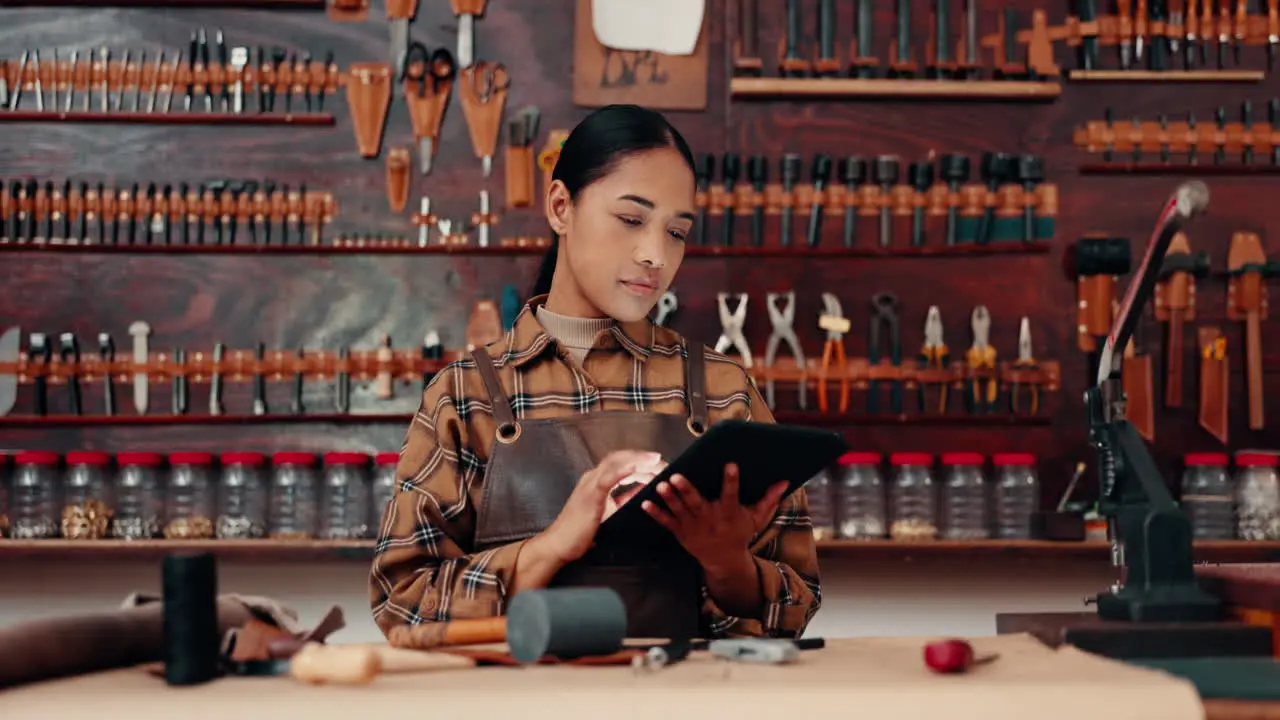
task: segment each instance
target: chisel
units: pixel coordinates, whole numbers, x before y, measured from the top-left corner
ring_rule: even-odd
[[[820,242],[822,221],[825,209],[821,194],[825,189],[830,179],[832,161],[830,155],[820,154],[815,157],[812,172],[813,195],[809,211],[809,220],[807,236],[807,243],[809,248],[816,248]]]
[[[734,234],[735,198],[735,191],[740,172],[740,159],[736,153],[725,153],[722,162],[722,179],[725,196],[725,207],[722,220],[722,245],[726,247],[731,246]]]
[[[791,243],[792,225],[794,214],[794,198],[790,196],[800,175],[802,159],[799,154],[789,153],[784,155],[781,161],[781,175],[783,192],[787,196],[784,200],[781,210],[780,225],[780,243],[782,247],[789,247]]]
[[[853,248],[856,239],[857,219],[857,208],[852,201],[857,195],[858,189],[866,180],[867,168],[866,161],[858,156],[849,156],[844,159],[841,166],[841,178],[844,184],[847,201],[844,209],[842,241],[845,248]]]
[[[762,247],[764,240],[764,229],[765,209],[763,203],[763,196],[766,190],[768,175],[768,165],[767,158],[759,155],[749,157],[747,169],[749,180],[755,192],[761,196],[761,203],[753,208],[751,228],[751,242],[754,247]]]

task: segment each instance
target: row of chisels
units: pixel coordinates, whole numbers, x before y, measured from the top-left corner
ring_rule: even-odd
[[[338,207],[332,193],[308,190],[305,185],[294,187],[269,180],[214,180],[201,183],[160,184],[153,182],[117,188],[98,183],[28,179],[0,180],[0,243],[31,243],[54,242],[107,245],[318,245],[322,242],[324,228],[332,222]]]
[[[1089,153],[1100,155],[1104,163],[1119,162],[1142,163],[1148,158],[1159,158],[1160,163],[1169,163],[1175,158],[1190,165],[1200,164],[1202,158],[1213,165],[1253,166],[1268,163],[1272,166],[1280,166],[1280,98],[1272,98],[1267,104],[1267,123],[1256,122],[1253,101],[1242,101],[1237,116],[1239,121],[1229,121],[1227,108],[1221,105],[1213,112],[1211,122],[1199,122],[1194,112],[1188,112],[1179,120],[1162,113],[1154,120],[1145,120],[1139,117],[1117,122],[1111,108],[1105,108],[1103,120],[1089,122],[1075,131],[1073,139],[1075,145]]]
[[[10,413],[17,402],[17,384],[32,384],[34,389],[31,413],[39,417],[49,414],[50,385],[65,386],[67,414],[84,415],[84,386],[97,385],[101,388],[101,415],[118,415],[115,384],[124,380],[132,385],[134,411],[140,415],[148,414],[152,381],[171,382],[171,414],[184,415],[189,412],[191,384],[209,384],[208,415],[224,415],[223,388],[225,382],[251,382],[253,386],[252,415],[269,415],[267,383],[291,380],[293,393],[288,414],[300,415],[309,412],[304,401],[306,382],[318,380],[333,383],[332,403],[336,413],[349,412],[352,381],[372,381],[374,395],[380,399],[392,399],[395,381],[420,379],[424,385],[444,366],[446,354],[437,331],[427,332],[420,349],[394,350],[388,336],[377,350],[363,351],[344,348],[335,352],[267,350],[261,342],[253,350],[230,350],[219,342],[209,351],[191,351],[177,346],[169,352],[155,352],[151,346],[151,327],[140,320],[129,325],[130,351],[117,356],[117,344],[111,333],[98,333],[96,349],[83,347],[74,333],[51,334],[30,332],[25,349],[21,348],[21,331],[15,327],[0,335],[0,416]]]
[[[911,247],[925,247],[934,220],[940,221],[941,243],[950,246],[962,242],[990,243],[994,240],[1015,239],[1027,242],[1051,236],[1044,228],[1057,213],[1057,186],[1045,183],[1045,166],[1042,156],[991,152],[974,159],[962,154],[947,154],[905,164],[895,155],[834,157],[820,153],[807,163],[799,153],[785,153],[777,163],[780,181],[770,182],[770,159],[759,155],[747,157],[745,164],[737,153],[699,156],[695,164],[697,223],[693,244],[731,246],[737,241],[737,216],[749,217],[749,245],[764,247],[766,217],[779,217],[779,245],[789,248],[801,232],[808,248],[822,245],[824,217],[842,220],[841,244],[848,249],[857,246],[861,225],[874,226],[880,248],[894,247],[899,225],[909,223]],[[796,214],[807,214],[807,226],[797,230]],[[709,217],[719,218],[719,233],[709,230]]]
[[[38,112],[105,112],[166,113],[175,112],[266,113],[323,112],[326,97],[338,89],[341,73],[330,50],[322,60],[314,60],[308,51],[300,55],[280,47],[256,47],[256,58],[248,46],[229,47],[221,30],[216,30],[211,44],[205,28],[192,33],[188,51],[161,49],[149,56],[146,49],[115,51],[108,47],[85,50],[23,50],[20,57],[0,60],[0,107],[12,111],[33,109]]]
[[[1256,431],[1264,429],[1262,323],[1268,316],[1266,277],[1280,275],[1280,267],[1268,261],[1259,236],[1250,232],[1233,233],[1226,261],[1226,320],[1243,324],[1249,428]],[[1208,276],[1211,265],[1206,253],[1193,253],[1188,237],[1181,233],[1174,237],[1161,267],[1154,294],[1153,315],[1164,329],[1164,408],[1179,408],[1183,406],[1184,366],[1187,325],[1197,322],[1197,280]],[[1110,330],[1115,310],[1119,278],[1132,270],[1129,239],[1097,236],[1081,239],[1073,250],[1073,262],[1077,277],[1077,339],[1080,350],[1091,354],[1090,368],[1096,368],[1097,354]],[[1200,425],[1221,442],[1227,444],[1230,370],[1226,361],[1226,338],[1220,326],[1199,326],[1195,330],[1200,359]],[[1124,352],[1122,375],[1126,397],[1126,416],[1144,438],[1154,440],[1155,396],[1151,357],[1139,349],[1142,342],[1138,332]]]

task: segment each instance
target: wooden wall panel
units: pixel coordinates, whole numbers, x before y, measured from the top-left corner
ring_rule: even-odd
[[[719,332],[713,289],[752,293],[746,335],[760,353],[770,330],[763,304],[766,290],[799,290],[798,327],[808,354],[820,357],[823,335],[815,328],[821,290],[839,293],[855,326],[847,341],[850,356],[865,353],[866,304],[876,291],[893,291],[903,300],[903,346],[909,356],[919,348],[927,306],[940,305],[953,353],[969,347],[969,310],[981,302],[993,310],[992,339],[1005,359],[1015,354],[1019,316],[1031,316],[1037,356],[1063,361],[1065,388],[1046,404],[1054,421],[1047,427],[986,428],[893,426],[847,428],[854,443],[884,450],[1031,450],[1039,453],[1048,486],[1061,486],[1077,459],[1090,459],[1081,404],[1085,364],[1074,341],[1074,285],[1063,275],[1062,251],[1084,232],[1100,231],[1129,236],[1140,253],[1160,203],[1178,183],[1174,178],[1081,177],[1074,169],[1084,158],[1070,145],[1072,127],[1114,106],[1117,118],[1192,111],[1206,120],[1221,103],[1235,116],[1240,100],[1252,98],[1261,116],[1275,82],[1252,85],[1067,85],[1060,100],[1044,104],[856,100],[762,102],[728,100],[724,31],[735,21],[722,0],[709,0],[713,46],[709,111],[670,114],[698,152],[766,153],[774,158],[789,150],[811,154],[900,154],[905,162],[935,153],[995,150],[1043,154],[1063,205],[1051,254],[947,258],[779,259],[689,258],[677,282],[681,305],[674,326],[693,337],[713,343]],[[358,256],[200,256],[46,255],[0,253],[0,327],[19,323],[25,331],[76,332],[87,346],[99,330],[111,331],[126,348],[128,323],[142,318],[152,325],[155,346],[207,349],[220,340],[230,347],[374,347],[384,333],[415,347],[427,330],[438,329],[449,347],[459,346],[471,303],[512,283],[524,290],[537,264],[534,257]],[[326,104],[339,118],[335,128],[130,126],[7,124],[0,128],[0,176],[158,183],[251,177],[332,190],[342,204],[334,231],[412,234],[408,215],[388,212],[383,183],[385,148],[412,143],[404,101],[393,102],[381,159],[359,159],[341,92]],[[191,29],[222,27],[229,45],[280,45],[319,56],[332,47],[341,66],[387,57],[383,3],[374,0],[369,23],[335,24],[321,13],[137,9],[0,9],[0,46],[9,58],[27,48],[98,48],[185,48]],[[568,128],[587,111],[571,106],[572,0],[491,0],[487,16],[477,24],[477,58],[503,61],[514,73],[507,111],[534,103],[543,111],[542,129]],[[0,429],[0,447],[209,448],[395,449],[404,433],[401,424]],[[1207,251],[1221,270],[1232,230],[1268,231],[1280,218],[1268,205],[1274,179],[1214,178],[1212,214],[1190,233],[1195,249]],[[410,205],[427,192],[439,214],[461,218],[473,211],[482,180],[456,96],[448,111],[435,172],[415,180]],[[1187,409],[1157,415],[1157,455],[1170,471],[1182,451],[1215,447],[1195,422],[1194,353],[1188,348]],[[1228,328],[1233,354],[1233,447],[1265,445],[1267,435],[1245,430],[1241,329]],[[454,45],[455,21],[444,2],[423,2],[411,35],[429,46]],[[416,388],[405,385],[391,404],[375,400],[366,388],[353,391],[354,412],[410,412],[416,405]],[[1201,322],[1224,323],[1225,279],[1201,281]],[[538,214],[504,212],[496,236],[543,233]],[[762,47],[773,47],[783,25],[781,3],[760,3],[774,14],[762,15]],[[852,3],[841,3],[841,43],[850,36]],[[167,389],[153,382],[152,408],[168,409]],[[501,208],[501,161],[487,185]],[[927,36],[926,3],[916,2],[918,38]],[[891,5],[884,2],[877,39],[888,39]],[[982,29],[992,32],[999,3],[986,3]],[[239,390],[228,394],[228,409],[247,408],[248,395]],[[191,412],[205,411],[205,387],[195,387]],[[309,388],[311,405],[330,402],[327,388]],[[87,412],[99,407],[100,395],[86,387]],[[1144,335],[1152,351],[1159,352],[1153,325]],[[274,403],[287,403],[284,384],[272,391]],[[813,27],[814,7],[806,2],[805,27]],[[1280,406],[1272,402],[1268,420],[1280,422]],[[118,403],[128,406],[128,386],[120,386]],[[54,389],[53,411],[65,401]],[[30,408],[27,388],[18,409]],[[1064,47],[1058,61],[1072,62]]]

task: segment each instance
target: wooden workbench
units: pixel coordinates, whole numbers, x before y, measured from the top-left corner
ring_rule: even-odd
[[[372,685],[360,687],[318,687],[302,685],[289,678],[229,678],[191,688],[169,689],[160,679],[139,669],[127,669],[26,686],[0,693],[0,717],[70,717],[90,709],[95,720],[282,718],[305,712],[309,720],[346,720],[409,713],[441,718],[486,717],[562,718],[605,714],[612,720],[775,716],[779,711],[800,716],[851,716],[905,720],[913,718],[1078,720],[1083,717],[1135,720],[1195,720],[1206,715],[1192,685],[1166,674],[1113,662],[1072,648],[1050,649],[1026,634],[973,639],[978,654],[997,652],[1000,658],[960,676],[936,676],[922,662],[923,638],[831,639],[825,649],[803,652],[799,663],[788,666],[758,666],[718,661],[703,653],[651,674],[626,667],[568,667],[450,669],[379,677]]]

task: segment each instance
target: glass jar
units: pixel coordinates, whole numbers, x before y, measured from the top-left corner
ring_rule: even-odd
[[[325,454],[319,535],[328,539],[356,539],[368,537],[370,508],[370,480],[366,471],[369,460],[368,454],[353,452],[331,452]]]
[[[273,469],[269,495],[268,529],[271,537],[279,539],[304,539],[313,538],[317,531],[318,500],[317,481],[315,470],[316,455],[304,452],[278,452],[272,456]]]
[[[220,456],[221,472],[218,491],[218,508],[215,531],[217,537],[221,539],[258,539],[266,536],[268,495],[263,469],[265,458],[264,454],[253,452],[228,452]]]
[[[113,536],[122,539],[148,539],[156,537],[160,532],[165,500],[160,469],[163,459],[159,453],[147,452],[122,452],[117,455],[117,471],[114,485],[115,517],[113,523]]]
[[[941,462],[945,469],[942,490],[942,505],[941,522],[944,538],[951,540],[969,540],[986,539],[990,537],[987,507],[987,490],[983,469],[986,460],[981,454],[970,452],[944,453]]]
[[[994,521],[996,537],[1000,539],[1029,539],[1032,534],[1032,516],[1040,508],[1040,492],[1036,467],[1036,457],[1029,453],[1000,453],[993,456],[992,461],[996,474],[994,490]]]
[[[61,533],[64,538],[77,540],[102,539],[109,535],[113,514],[111,492],[110,454],[100,451],[74,451],[66,454],[65,459],[66,468],[63,478],[63,485],[61,517]]]
[[[1184,471],[1181,483],[1181,506],[1187,514],[1192,526],[1193,538],[1199,540],[1225,540],[1234,539],[1236,535],[1233,486],[1227,468],[1229,461],[1228,455],[1224,453],[1191,453],[1184,456]]]
[[[214,537],[214,517],[217,505],[213,477],[213,454],[206,452],[176,452],[169,455],[169,471],[166,491],[164,537],[168,539],[210,539]]]
[[[14,465],[11,496],[11,537],[18,539],[41,539],[57,537],[59,530],[57,515],[59,488],[58,466],[60,459],[58,453],[47,451],[28,451],[18,453],[14,459]]]
[[[10,458],[6,453],[0,453],[0,538],[8,537],[10,529],[10,515],[11,511],[10,494],[12,483]]]
[[[879,469],[883,457],[877,452],[847,452],[838,459],[834,487],[834,512],[840,538],[853,540],[880,539],[885,537],[887,528],[885,487]]]
[[[833,509],[833,497],[831,480],[827,470],[823,470],[808,480],[803,486],[807,500],[812,530],[815,540],[822,541],[835,538],[836,527]]]
[[[1275,455],[1242,452],[1235,455],[1236,472],[1235,476],[1237,520],[1237,534],[1240,539],[1257,541],[1280,540],[1280,478],[1277,474],[1278,459]]]
[[[396,470],[399,460],[399,454],[395,452],[380,452],[375,457],[375,469],[372,481],[371,494],[371,505],[370,526],[376,530],[381,527],[382,519],[394,497],[396,489]]]
[[[893,540],[931,540],[937,537],[937,506],[936,489],[931,469],[933,458],[929,453],[893,453],[890,458],[890,463],[894,468],[894,477],[890,492],[892,519],[890,535]]]

